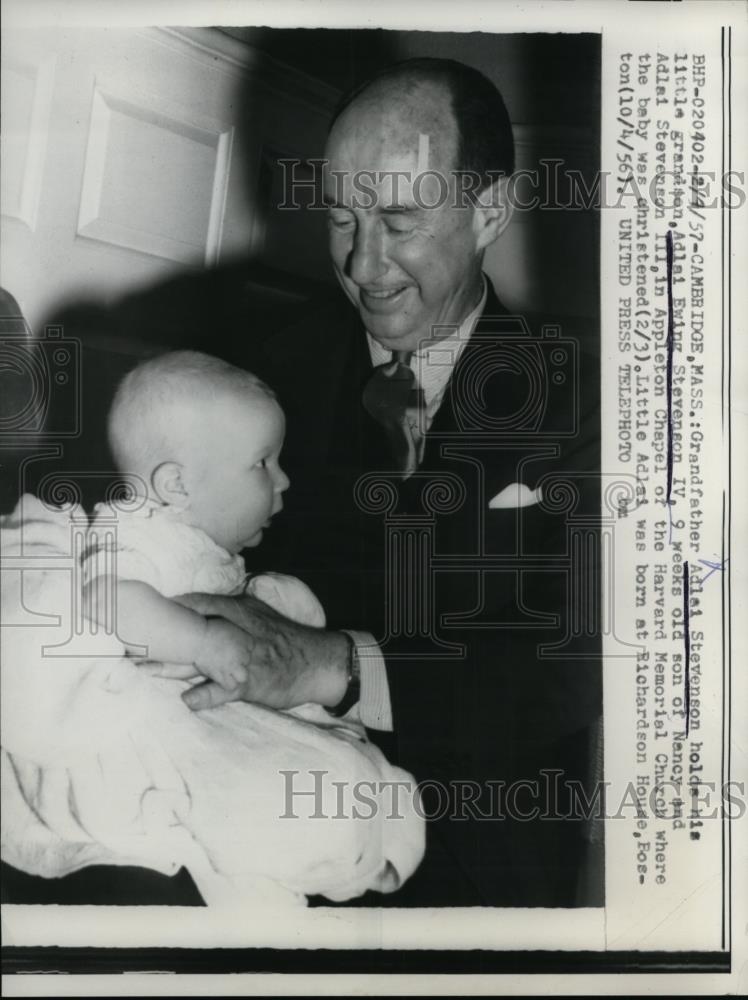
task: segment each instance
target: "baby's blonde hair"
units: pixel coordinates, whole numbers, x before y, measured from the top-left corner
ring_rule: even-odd
[[[148,477],[161,462],[175,460],[178,456],[175,450],[183,439],[185,415],[227,393],[261,392],[272,399],[276,398],[271,389],[256,376],[218,358],[197,351],[174,351],[144,361],[126,375],[117,389],[109,412],[108,423],[109,443],[118,471]]]

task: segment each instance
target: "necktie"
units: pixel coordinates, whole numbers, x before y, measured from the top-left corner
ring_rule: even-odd
[[[419,427],[419,418],[425,407],[423,392],[409,364],[412,352],[395,351],[391,361],[375,368],[363,391],[362,400],[363,406],[372,417],[383,426],[387,434],[395,461],[395,468],[406,478],[418,468],[423,441],[423,434]]]

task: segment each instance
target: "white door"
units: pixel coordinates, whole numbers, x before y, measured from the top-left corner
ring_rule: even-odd
[[[304,227],[320,223],[300,213],[282,223],[294,225],[295,240],[276,240],[265,223],[268,206],[259,203],[273,186],[261,178],[261,166],[277,155],[308,157],[322,148],[329,112],[337,96],[334,90],[213,29],[131,29],[78,28],[61,30],[25,29],[4,33],[2,40],[2,239],[0,245],[0,284],[14,295],[34,330],[65,302],[79,298],[109,298],[189,267],[200,268],[235,254],[255,253],[289,271],[319,276],[320,256],[304,238]],[[248,116],[247,92],[253,95],[254,116]]]

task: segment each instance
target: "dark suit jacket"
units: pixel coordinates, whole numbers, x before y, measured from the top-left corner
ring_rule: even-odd
[[[598,408],[596,391],[586,407],[579,347],[567,338],[531,336],[520,318],[509,316],[490,288],[482,319],[459,360],[428,435],[421,469],[404,483],[393,476],[385,435],[361,407],[361,394],[372,367],[360,318],[346,302],[336,303],[267,341],[257,362],[288,415],[288,430],[282,462],[291,479],[285,510],[252,561],[300,575],[322,599],[331,626],[370,630],[384,650],[394,718],[394,735],[370,733],[388,753],[420,779],[439,782],[447,792],[430,789],[425,805],[430,816],[446,807],[446,816],[432,824],[425,873],[409,888],[415,904],[574,905],[584,852],[583,825],[580,821],[501,819],[510,809],[496,782],[539,781],[537,798],[525,789],[516,798],[516,810],[563,813],[569,798],[562,787],[550,804],[544,792],[553,782],[540,769],[563,771],[557,781],[578,781],[589,797],[589,732],[601,713],[600,641],[597,620]],[[489,500],[512,482],[534,487],[542,481],[544,503],[517,509],[489,509]],[[587,560],[570,558],[573,551],[587,553]]]

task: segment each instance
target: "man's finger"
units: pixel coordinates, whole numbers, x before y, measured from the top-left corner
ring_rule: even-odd
[[[159,661],[146,661],[138,664],[138,670],[153,677],[180,680],[189,680],[200,675],[193,665],[189,664],[167,663]]]
[[[268,620],[281,624],[289,620],[263,601],[248,593],[240,597],[224,599],[224,604],[219,611],[214,611],[232,623],[253,634],[257,626],[264,627]]]
[[[197,685],[182,693],[182,698],[187,706],[193,711],[197,711],[212,708],[240,698],[242,693],[239,688],[228,690],[215,682],[212,681]]]

